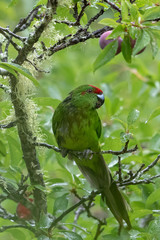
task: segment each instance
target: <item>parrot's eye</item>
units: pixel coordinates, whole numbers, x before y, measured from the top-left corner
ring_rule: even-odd
[[[90,93],[92,92],[92,89],[88,89],[87,92]]]

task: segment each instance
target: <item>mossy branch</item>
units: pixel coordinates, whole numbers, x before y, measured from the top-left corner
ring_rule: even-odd
[[[21,142],[21,146],[23,154],[23,158],[25,162],[28,172],[30,180],[32,185],[38,185],[45,186],[39,162],[37,156],[35,147],[33,144],[33,134],[29,125],[28,124],[28,117],[24,101],[20,99],[17,95],[17,89],[18,79],[14,78],[16,77],[12,75],[10,76],[11,82],[10,81],[11,87],[11,98],[15,111],[15,115],[16,117],[18,134]],[[36,211],[37,220],[39,219],[41,212],[46,212],[47,210],[45,193],[39,189],[35,187],[33,191],[35,205],[37,213]]]

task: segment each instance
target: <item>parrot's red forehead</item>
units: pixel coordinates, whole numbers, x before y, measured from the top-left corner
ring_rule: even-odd
[[[94,87],[94,93],[101,94],[104,92],[100,89],[92,85],[88,85],[91,86],[93,89]]]

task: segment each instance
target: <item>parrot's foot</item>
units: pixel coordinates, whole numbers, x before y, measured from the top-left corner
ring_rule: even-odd
[[[84,150],[80,155],[79,153],[79,159],[82,159],[91,160],[93,156],[93,152],[89,149]]]
[[[68,150],[66,149],[61,149],[61,153],[62,157],[66,158],[65,157],[67,156],[68,152]]]

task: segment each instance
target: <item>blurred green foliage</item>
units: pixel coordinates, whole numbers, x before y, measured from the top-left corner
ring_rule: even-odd
[[[143,53],[134,57],[131,63],[126,63],[122,55],[118,55],[107,64],[100,68],[94,74],[93,69],[93,63],[98,55],[101,51],[99,46],[98,39],[93,39],[87,41],[55,53],[50,59],[43,64],[39,63],[40,68],[50,70],[50,74],[40,74],[37,78],[40,84],[35,95],[30,98],[37,104],[37,108],[33,110],[38,112],[37,120],[39,125],[38,132],[38,139],[54,145],[56,144],[51,128],[51,119],[54,111],[60,100],[64,99],[71,90],[82,84],[91,84],[101,88],[105,95],[105,104],[98,110],[103,126],[103,132],[100,141],[103,150],[120,150],[129,136],[130,140],[129,147],[134,147],[136,143],[140,149],[134,154],[124,154],[122,157],[122,172],[123,176],[127,175],[129,170],[137,171],[142,163],[148,165],[156,158],[160,151],[160,111],[159,107],[160,99],[160,50],[154,60],[151,56],[151,50],[148,46]],[[87,195],[91,189],[89,185],[83,177],[73,162],[63,158],[57,153],[52,150],[43,149],[38,149],[38,155],[44,175],[46,186],[46,190],[48,201],[48,212],[57,216],[77,201],[71,191],[74,187],[77,190],[80,196]],[[138,239],[142,240],[159,239],[160,209],[160,179],[156,179],[154,184],[127,186],[123,191],[131,207],[130,216],[133,227],[134,228],[128,232],[124,229],[118,239]],[[15,184],[19,182],[21,178],[21,174],[27,174],[17,133],[16,128],[0,130],[0,174],[11,180],[11,182]],[[84,212],[79,218],[77,224],[73,224],[74,220],[74,211],[63,219],[63,224],[68,227],[71,231],[61,231],[57,229],[54,230],[52,239],[58,240],[67,239],[82,239],[93,240],[96,230],[97,222],[89,217]],[[1,8],[0,25],[6,28],[6,25],[15,26],[16,22],[30,10],[33,8],[33,1],[11,1],[1,0]],[[96,196],[95,205],[92,209],[93,214],[102,218],[107,216],[107,224],[100,238],[103,240],[110,239],[112,240],[117,239],[117,232],[118,224],[112,215],[102,203],[100,196]],[[0,117],[1,123],[9,122],[13,115],[13,111],[9,96],[0,89]],[[9,229],[0,234],[0,239],[12,239],[23,240],[35,239],[32,233],[28,230],[19,228],[20,229]],[[118,169],[118,162],[117,157],[110,155],[104,155],[105,159],[111,170],[113,176]],[[16,203],[10,200],[6,200],[1,205],[13,214],[16,212]],[[146,178],[160,173],[159,162],[155,167],[145,174]],[[52,33],[48,32],[46,36],[41,37],[48,45],[53,44]],[[54,30],[64,35],[68,33],[68,26],[60,26]],[[9,221],[1,218],[0,225],[9,225],[14,224]],[[8,85],[7,79],[0,79],[1,83]],[[62,7],[59,11],[62,16],[66,8]],[[42,218],[40,224],[43,225],[46,220]],[[144,1],[138,1],[140,6],[143,5]],[[76,230],[75,234],[72,232],[73,226]],[[111,12],[107,15],[110,16]]]

